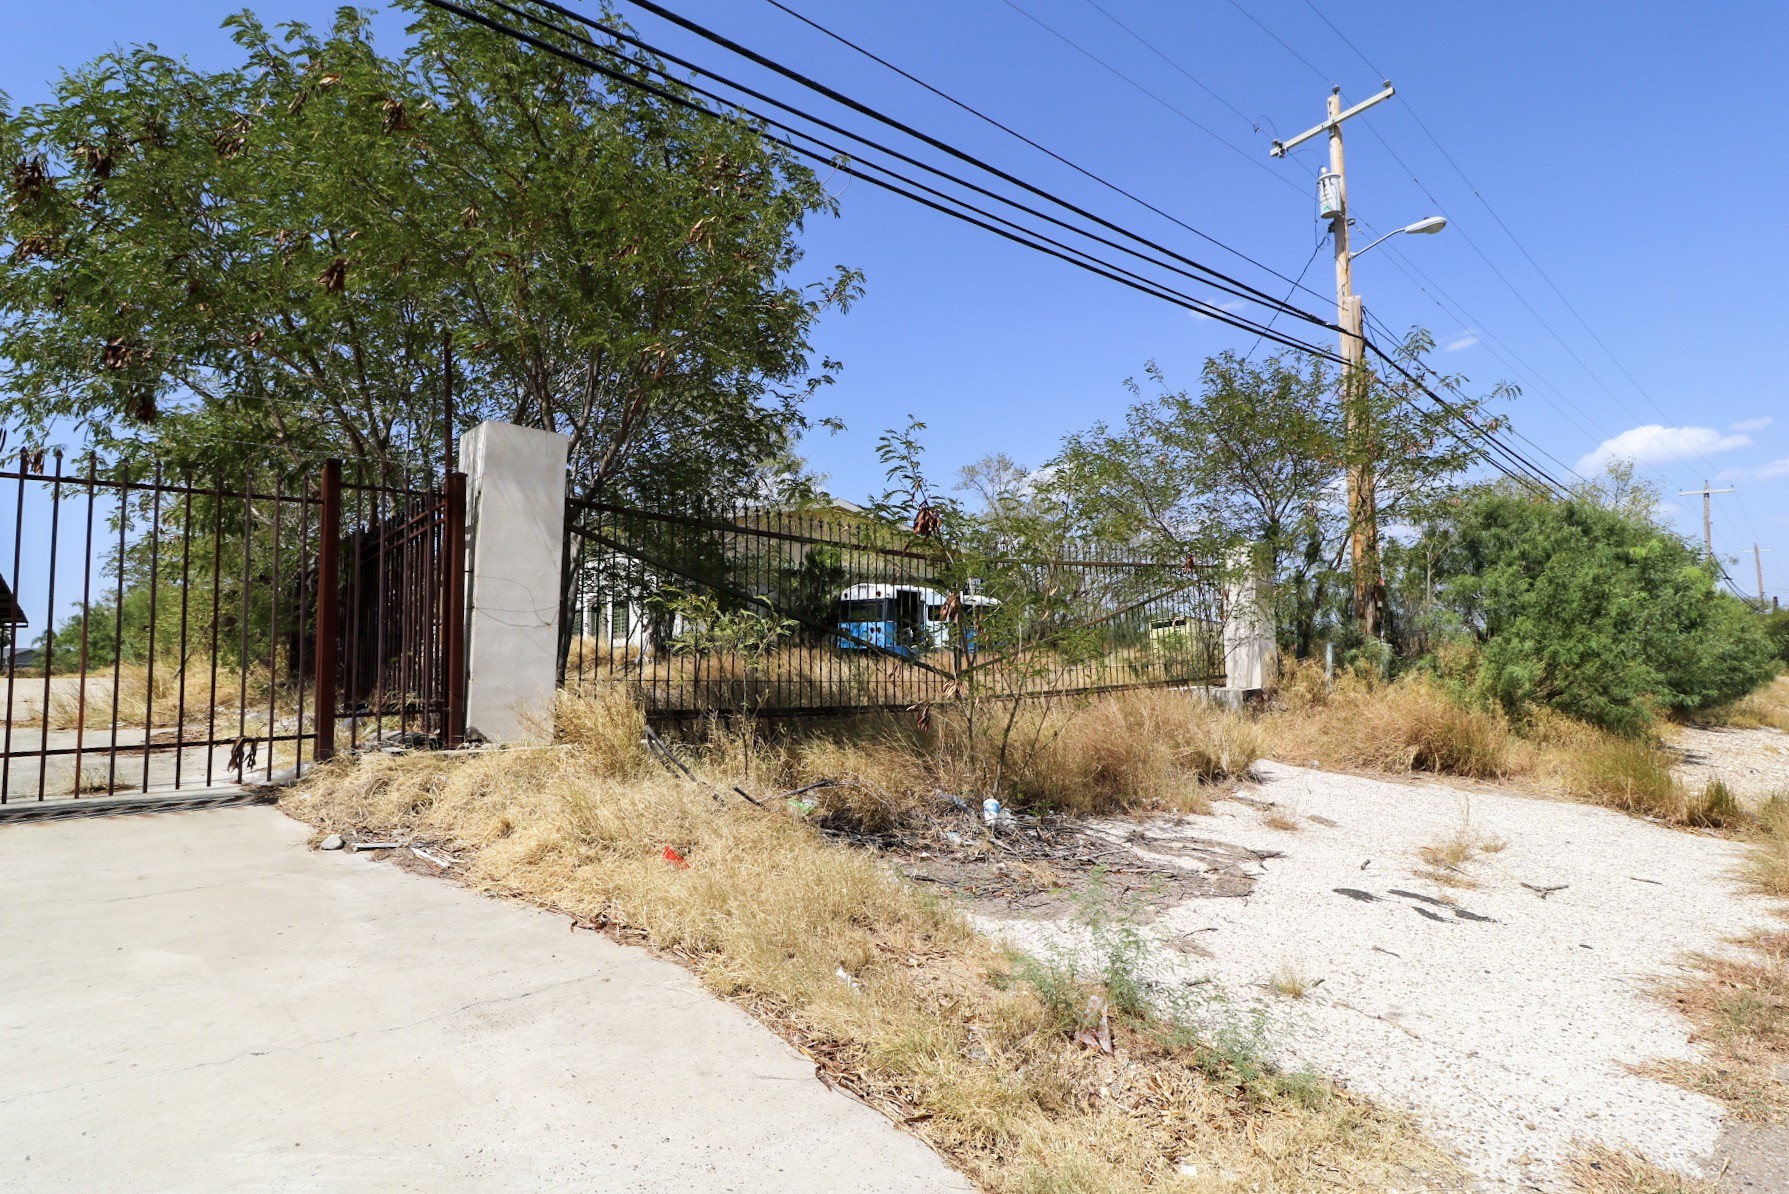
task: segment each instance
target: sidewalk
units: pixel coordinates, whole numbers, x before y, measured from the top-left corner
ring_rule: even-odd
[[[0,1190],[850,1191],[972,1191],[970,1183],[878,1114],[816,1081],[812,1065],[737,1009],[711,997],[682,969],[591,933],[569,933],[566,920],[352,856],[308,851],[305,826],[257,806],[0,827]]]

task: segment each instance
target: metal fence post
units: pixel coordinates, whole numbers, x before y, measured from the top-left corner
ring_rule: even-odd
[[[337,459],[325,462],[322,476],[318,557],[314,707],[314,761],[321,763],[333,757],[335,745],[337,670],[339,651],[339,550],[341,518],[342,464]]]

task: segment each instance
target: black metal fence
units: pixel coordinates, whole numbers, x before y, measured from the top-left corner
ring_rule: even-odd
[[[135,469],[26,449],[0,467],[0,803],[272,780],[278,771],[332,753],[342,718],[349,747],[395,731],[410,741],[452,742],[463,644],[452,575],[463,575],[464,478],[442,492],[347,481],[334,465],[297,488],[248,476],[169,474],[157,466]]]
[[[981,555],[973,562],[852,508],[780,509],[748,506],[671,513],[574,500],[568,513],[565,684],[572,689],[619,682],[636,692],[650,712],[681,716],[714,712],[813,713],[910,707],[959,697],[973,683],[982,694],[1079,693],[1136,686],[1220,683],[1224,671],[1218,590],[1204,569],[1183,560],[1152,562],[1086,543],[1042,554]]]

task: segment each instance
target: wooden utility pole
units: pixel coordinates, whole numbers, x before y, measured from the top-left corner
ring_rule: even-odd
[[[1703,521],[1706,556],[1712,562],[1715,558],[1712,540],[1711,499],[1713,495],[1734,492],[1733,488],[1711,489],[1706,479],[1703,488],[1697,491],[1680,491],[1679,496],[1701,496],[1703,500]]]
[[[1766,601],[1766,592],[1762,567],[1761,555],[1769,552],[1774,549],[1762,549],[1755,543],[1753,547],[1756,571],[1756,575],[1760,607],[1761,609]]]
[[[1366,638],[1379,638],[1383,625],[1384,590],[1381,577],[1376,492],[1376,444],[1370,409],[1371,385],[1365,362],[1364,307],[1352,284],[1352,265],[1342,122],[1395,95],[1388,81],[1381,92],[1343,111],[1338,88],[1331,90],[1323,123],[1287,141],[1272,143],[1272,156],[1283,157],[1288,150],[1324,131],[1329,135],[1329,169],[1319,180],[1320,215],[1330,221],[1335,261],[1340,354],[1344,363],[1343,392],[1344,427],[1348,453],[1347,478],[1351,559],[1357,617]]]

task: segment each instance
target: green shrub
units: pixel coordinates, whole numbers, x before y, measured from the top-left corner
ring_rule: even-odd
[[[1772,645],[1778,660],[1789,664],[1789,610],[1774,610],[1761,616],[1760,622],[1764,632]]]
[[[1661,714],[1700,710],[1737,699],[1771,678],[1775,665],[1771,644],[1759,620],[1744,604],[1719,590],[1712,571],[1684,541],[1639,517],[1581,500],[1550,502],[1502,490],[1486,490],[1457,507],[1444,526],[1431,530],[1440,597],[1479,646],[1474,689],[1515,716],[1538,704],[1625,735],[1639,735]]]

